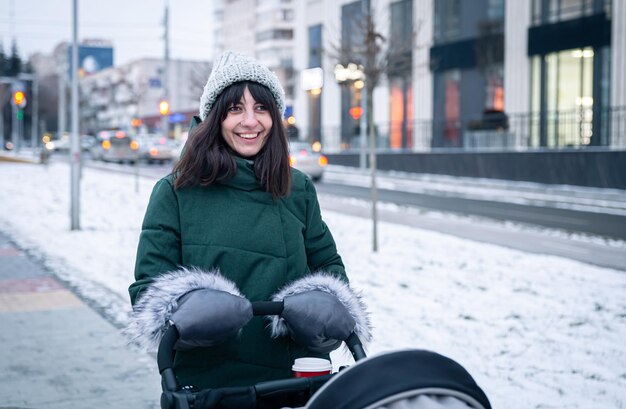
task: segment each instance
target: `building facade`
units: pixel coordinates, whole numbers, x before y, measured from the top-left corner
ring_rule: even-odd
[[[143,131],[160,132],[161,122],[161,115],[159,111],[159,103],[163,96],[163,59],[145,58],[119,66],[106,69],[80,79],[81,128],[83,132],[94,133],[103,129],[134,129]],[[210,70],[209,62],[170,60],[168,82],[170,135],[174,136],[181,132],[185,131],[192,115],[196,115],[199,109],[198,102]]]
[[[285,89],[287,110],[286,117],[291,115],[294,92],[294,73],[293,66],[294,44],[294,8],[298,1],[294,0],[216,0],[214,18],[215,24],[214,34],[215,50],[218,53],[228,50],[252,56],[275,72]]]
[[[402,151],[427,151],[439,149],[501,149],[508,150],[626,146],[626,0],[419,0],[339,0],[311,0],[297,3],[295,10],[295,30],[294,69],[299,85],[294,88],[294,115],[303,139],[321,141],[327,151],[359,149],[365,125],[358,114],[364,103],[359,81],[341,81],[335,74],[336,64],[342,63],[340,50],[359,47],[363,40],[359,37],[360,23],[367,12],[373,13],[376,29],[386,40],[380,52],[390,60],[374,93],[374,122],[379,148]],[[319,79],[311,85],[313,72]]]

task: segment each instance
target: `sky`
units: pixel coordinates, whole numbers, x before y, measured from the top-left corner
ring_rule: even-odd
[[[334,236],[348,272],[353,288],[361,293],[369,308],[374,329],[372,342],[367,351],[371,355],[408,348],[429,349],[454,359],[466,368],[489,397],[494,408],[626,408],[626,274],[621,271],[598,267],[559,257],[527,253],[430,231],[388,223],[379,223],[380,250],[376,253],[370,252],[371,228],[369,220],[325,210],[326,196],[320,195],[322,214]],[[143,177],[88,168],[83,169],[80,198],[81,231],[69,231],[69,166],[55,161],[48,166],[0,163],[0,228],[22,248],[42,259],[48,268],[118,323],[125,324],[130,308],[127,287],[133,280],[133,265],[141,224],[155,177]],[[341,352],[331,356],[335,365],[350,362]]]
[[[114,43],[114,65],[120,65],[144,57],[164,57],[163,22],[165,0],[78,0],[78,30],[79,40],[90,38],[108,39]],[[72,0],[0,0],[0,35],[5,53],[9,54],[13,37],[17,40],[18,50],[22,58],[26,59],[32,54],[38,52],[49,54],[59,42],[72,40]],[[208,0],[170,0],[170,58],[177,59],[210,60],[212,56],[212,35],[213,2]]]

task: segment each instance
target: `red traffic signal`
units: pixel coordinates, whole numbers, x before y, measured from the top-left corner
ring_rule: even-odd
[[[17,106],[23,108],[26,104],[26,96],[24,92],[22,91],[15,91],[13,94],[13,103]]]

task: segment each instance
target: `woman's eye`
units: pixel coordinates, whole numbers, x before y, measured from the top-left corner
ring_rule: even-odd
[[[242,109],[238,106],[232,106],[228,108],[228,112],[238,112]]]
[[[267,109],[268,108],[264,105],[258,105],[254,108],[256,108],[256,110],[262,111],[266,111]]]

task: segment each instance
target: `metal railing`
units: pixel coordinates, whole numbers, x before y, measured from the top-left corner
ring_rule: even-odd
[[[423,152],[443,150],[474,150],[519,151],[541,149],[589,148],[626,149],[626,107],[613,107],[600,110],[589,108],[570,111],[517,113],[508,115],[500,113],[492,113],[478,117],[459,118],[452,120],[421,120],[403,123],[376,123],[375,128],[377,149],[384,151],[408,151]],[[305,128],[302,136],[309,140],[321,140],[325,150],[331,152],[360,150],[362,140],[360,127],[356,125],[347,132],[342,132],[340,127]]]

